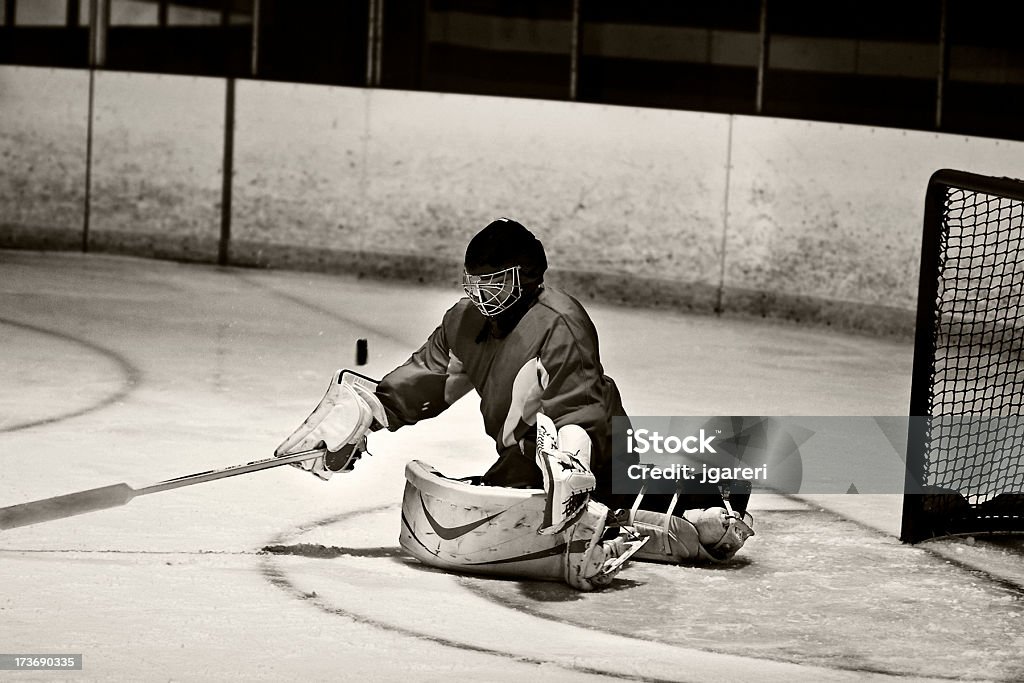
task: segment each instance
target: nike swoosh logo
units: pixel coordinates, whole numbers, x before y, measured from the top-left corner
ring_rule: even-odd
[[[501,511],[495,514],[473,522],[455,527],[447,527],[439,523],[430,513],[421,494],[420,497],[422,508],[428,522],[436,534],[441,538],[445,540],[453,540],[462,536],[485,524],[505,512]]]
[[[561,555],[568,550],[571,553],[581,553],[586,551],[589,546],[589,540],[576,540],[569,544],[563,543],[544,550],[503,559],[472,563],[467,563],[467,566],[479,566],[503,564],[518,562],[522,562],[554,556]]]

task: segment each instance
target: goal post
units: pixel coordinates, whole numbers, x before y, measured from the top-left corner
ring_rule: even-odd
[[[929,181],[925,203],[910,410],[910,423],[901,540],[913,543],[937,536],[1012,531],[1024,532],[1024,250],[1024,182],[945,169],[936,172]]]

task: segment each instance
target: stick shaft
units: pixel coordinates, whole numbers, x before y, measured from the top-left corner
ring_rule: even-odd
[[[312,459],[324,454],[324,449],[312,449],[281,457],[273,457],[233,466],[188,475],[163,481],[138,489],[135,495],[145,495],[173,489],[253,472]]]
[[[134,489],[125,483],[101,487],[0,508],[0,530],[10,529],[125,505],[135,497],[262,470],[312,459],[323,454],[323,449],[314,449],[279,458],[275,457],[184,476],[164,481],[139,489]]]

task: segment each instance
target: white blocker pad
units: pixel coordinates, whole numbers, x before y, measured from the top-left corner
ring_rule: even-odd
[[[575,425],[568,425],[556,431],[553,421],[541,412],[536,415],[537,434],[536,461],[542,473],[546,498],[543,524],[540,533],[545,534],[559,533],[578,520],[586,509],[591,493],[596,489],[596,479],[590,470],[591,445],[589,437],[583,429]]]

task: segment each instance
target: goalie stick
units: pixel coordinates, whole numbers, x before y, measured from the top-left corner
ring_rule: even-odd
[[[312,449],[281,457],[273,457],[242,464],[183,476],[163,481],[138,489],[133,488],[125,483],[116,484],[38,500],[0,508],[0,530],[15,528],[125,505],[136,497],[253,472],[312,459],[324,455],[324,449]]]

